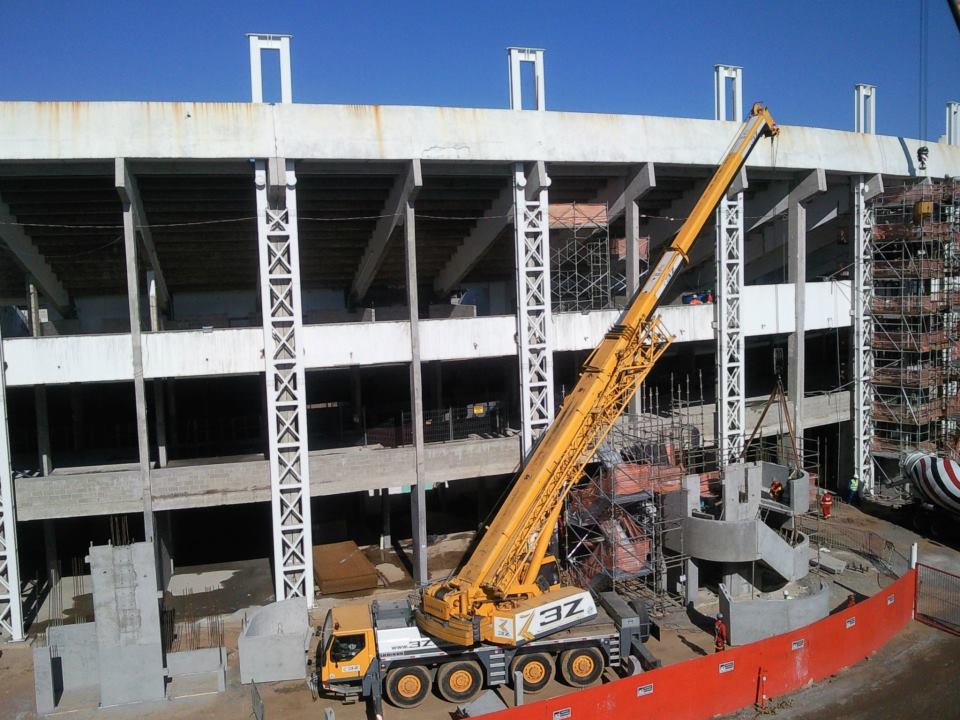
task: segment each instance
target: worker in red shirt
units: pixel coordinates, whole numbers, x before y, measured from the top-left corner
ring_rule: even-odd
[[[715,625],[715,652],[721,652],[725,650],[727,639],[727,628],[724,622],[722,613],[718,613],[716,616]]]

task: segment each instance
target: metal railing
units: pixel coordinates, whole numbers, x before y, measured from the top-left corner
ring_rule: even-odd
[[[922,563],[917,563],[917,574],[915,616],[917,620],[960,637],[960,576]]]
[[[446,442],[465,439],[472,437],[498,437],[505,433],[507,424],[500,402],[493,401],[472,404],[464,406],[425,411],[422,432],[425,443]],[[402,412],[398,417],[375,426],[365,428],[364,437],[364,444],[379,444],[385,447],[399,447],[413,444],[412,420],[410,412]]]
[[[796,528],[808,536],[812,546],[851,552],[864,558],[874,564],[881,573],[896,579],[906,573],[909,568],[909,559],[897,550],[892,542],[874,532],[827,521],[812,515],[805,515],[796,517]]]

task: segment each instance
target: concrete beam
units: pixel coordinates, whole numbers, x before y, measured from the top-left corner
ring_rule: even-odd
[[[512,184],[507,181],[490,208],[476,223],[455,253],[439,272],[434,281],[434,291],[437,296],[447,296],[481,259],[504,229],[513,223],[513,210],[514,194]]]
[[[352,283],[350,295],[354,302],[359,302],[367,293],[383,261],[391,234],[395,228],[404,218],[407,203],[414,201],[423,184],[420,160],[416,158],[409,161],[406,174],[397,178],[384,206],[381,214]]]
[[[778,216],[782,215],[788,211],[789,205],[793,201],[803,202],[815,194],[825,192],[827,188],[825,171],[822,167],[809,172],[797,185],[786,194],[782,193],[782,186],[771,189],[757,204],[756,199],[752,204],[755,208],[758,203],[762,209],[760,217],[748,227],[748,232],[755,231]]]
[[[56,275],[52,268],[34,244],[22,226],[16,224],[18,219],[12,213],[9,207],[0,196],[0,241],[4,242],[22,267],[34,280],[44,295],[61,314],[70,314],[71,300],[68,292]]]
[[[620,181],[614,181],[608,189],[599,195],[595,202],[606,202],[608,207],[607,211],[608,225],[612,223],[625,213],[629,202],[635,202],[640,199],[656,186],[655,167],[653,163],[644,163],[635,171],[629,174]]]
[[[122,203],[129,206],[133,216],[135,228],[138,232],[148,260],[154,274],[156,286],[156,292],[160,307],[165,309],[169,307],[169,293],[156,251],[150,227],[143,208],[138,185],[134,175],[130,172],[125,158],[119,156],[115,161],[115,185]]]

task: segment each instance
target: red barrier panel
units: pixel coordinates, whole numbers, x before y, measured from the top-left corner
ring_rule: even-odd
[[[869,656],[896,635],[912,617],[915,597],[916,571],[912,570],[897,581],[870,598],[804,628],[719,653],[690,660],[592,688],[483,716],[492,720],[585,720],[638,717],[675,720],[700,720],[753,705],[758,701],[761,675],[765,675],[765,691],[768,698],[784,695],[829,676]]]

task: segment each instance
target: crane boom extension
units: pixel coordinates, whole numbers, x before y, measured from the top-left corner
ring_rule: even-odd
[[[672,242],[629,305],[586,362],[576,387],[564,402],[560,413],[536,446],[503,505],[466,563],[455,576],[425,589],[416,621],[425,632],[447,642],[469,646],[481,641],[517,645],[558,627],[541,628],[556,619],[571,617],[568,626],[591,600],[577,600],[577,588],[555,588],[539,576],[567,492],[581,478],[584,468],[631,399],[639,385],[673,339],[653,313],[668,284],[687,259],[688,252],[723,195],[728,190],[761,135],[774,136],[779,130],[767,109],[757,102],[714,176]],[[550,602],[549,612],[536,617],[537,601]]]

